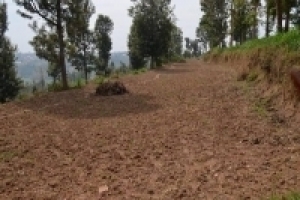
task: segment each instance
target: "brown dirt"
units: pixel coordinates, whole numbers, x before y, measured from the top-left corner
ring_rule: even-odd
[[[0,199],[110,199],[145,199],[258,199],[276,193],[281,193],[300,188],[300,136],[296,121],[289,120],[271,120],[253,110],[253,102],[249,100],[246,93],[236,81],[236,73],[232,70],[221,66],[204,64],[200,61],[191,61],[186,64],[178,64],[167,69],[153,71],[137,76],[132,75],[121,78],[131,93],[122,96],[100,97],[93,95],[95,87],[91,85],[82,90],[46,94],[24,102],[14,102],[0,107]]]

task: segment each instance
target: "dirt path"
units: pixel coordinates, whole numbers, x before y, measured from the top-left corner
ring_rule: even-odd
[[[91,86],[85,89],[45,95],[25,102],[9,104],[0,107],[0,199],[71,199],[129,199],[158,199],[162,200],[187,199],[257,199],[268,196],[274,192],[279,193],[300,188],[300,133],[296,132],[293,124],[275,124],[253,111],[252,104],[236,82],[234,71],[218,66],[208,65],[196,60],[183,65],[176,65],[172,68],[150,72],[137,76],[129,76],[122,78],[131,93],[120,97],[97,97],[88,94],[94,90]]]

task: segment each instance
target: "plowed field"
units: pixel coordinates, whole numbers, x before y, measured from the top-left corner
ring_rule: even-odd
[[[70,200],[84,199],[88,200],[99,199],[111,200],[126,199],[130,200],[139,199],[143,200],[152,199],[168,200],[187,199],[258,199],[267,197],[274,193],[281,193],[300,188],[300,131],[295,123],[288,120],[273,121],[253,110],[253,103],[236,80],[236,75],[234,71],[225,67],[207,64],[200,61],[190,61],[184,64],[175,64],[165,69],[152,71],[139,75],[130,75],[120,78],[131,93],[122,96],[104,97],[94,97],[95,86],[89,85],[83,89],[56,93],[49,93],[26,101],[9,103],[0,107],[0,199],[37,199]]]

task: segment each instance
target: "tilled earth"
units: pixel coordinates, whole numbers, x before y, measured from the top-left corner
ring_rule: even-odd
[[[0,107],[0,199],[51,199],[55,200],[92,199],[126,199],[130,200],[137,199],[145,200],[150,199],[172,200],[179,199],[261,199],[276,193],[283,193],[300,188],[300,133],[295,122],[287,120],[276,123],[254,111],[252,102],[236,80],[235,71],[219,66],[206,64],[199,61],[190,61],[185,64],[176,64],[165,69],[148,72],[137,76],[131,75],[120,78],[131,93],[122,96],[98,97],[93,95],[95,87],[91,85],[83,89],[57,93],[50,93],[26,101],[10,103]]]

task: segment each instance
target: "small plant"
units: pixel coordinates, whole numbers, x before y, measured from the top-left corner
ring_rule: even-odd
[[[53,84],[49,84],[48,87],[48,91],[51,92],[58,92],[63,90],[63,88],[61,84],[59,83],[51,83]]]
[[[108,78],[107,78],[103,76],[97,76],[94,81],[96,84],[101,84],[105,82],[105,80],[106,82]]]
[[[256,113],[257,112],[260,116],[265,117],[266,117],[268,113],[268,109],[270,106],[270,100],[266,99],[261,99],[259,100],[254,104],[253,109]]]
[[[294,192],[288,194],[286,195],[278,197],[280,196],[273,196],[270,198],[266,200],[300,200],[300,193]]]
[[[256,80],[257,80],[258,76],[258,73],[255,71],[251,71],[247,76],[246,81],[248,82],[252,82]]]
[[[7,152],[0,152],[0,162],[8,162],[9,161],[17,155],[15,152],[9,151],[5,151]]]
[[[28,93],[21,93],[17,96],[17,100],[21,100],[21,101],[29,99],[32,95],[31,95]]]
[[[135,75],[136,75],[147,72],[147,68],[142,68],[140,69],[132,70],[131,73]]]

